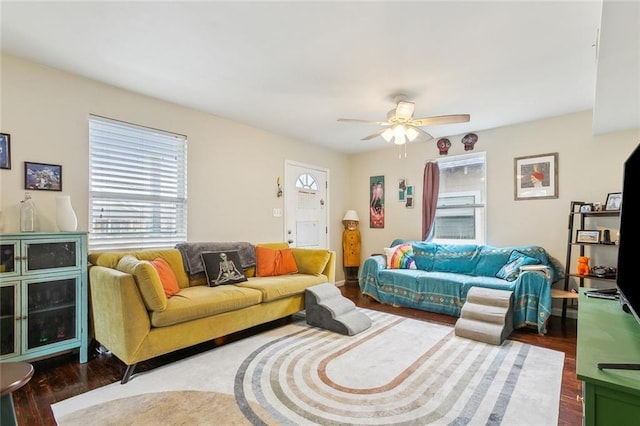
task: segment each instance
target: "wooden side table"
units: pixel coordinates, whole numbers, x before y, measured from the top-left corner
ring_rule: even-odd
[[[0,364],[0,408],[1,414],[0,423],[4,426],[17,426],[17,421],[12,396],[12,392],[20,388],[29,382],[34,373],[33,365],[25,362],[6,362]]]

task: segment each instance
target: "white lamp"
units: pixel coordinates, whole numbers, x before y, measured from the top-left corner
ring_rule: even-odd
[[[347,210],[347,211],[342,221],[344,222],[347,221],[355,221],[359,222],[359,218],[357,212],[354,210]]]

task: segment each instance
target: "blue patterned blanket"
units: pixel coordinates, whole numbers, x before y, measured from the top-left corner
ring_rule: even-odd
[[[360,271],[359,283],[363,293],[383,303],[414,308],[448,315],[459,316],[469,290],[472,286],[514,291],[513,319],[515,328],[530,326],[537,327],[539,333],[546,333],[546,322],[551,313],[551,283],[562,277],[562,267],[547,256],[543,248],[532,246],[496,248],[488,246],[441,246],[428,242],[434,247],[427,247],[432,262],[423,267],[431,270],[415,269],[387,269],[386,256],[378,255],[366,259]],[[520,272],[516,280],[510,281],[495,277],[496,273],[508,260],[513,250],[538,258],[541,265],[547,266],[547,270],[532,270]],[[466,273],[450,272],[457,267],[463,268]],[[424,248],[426,243],[422,242],[416,248]],[[442,256],[449,263],[444,265]]]

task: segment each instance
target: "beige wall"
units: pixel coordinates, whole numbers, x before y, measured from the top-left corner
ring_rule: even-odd
[[[0,129],[12,137],[12,170],[0,170],[1,207],[5,232],[19,231],[19,207],[24,195],[23,161],[59,164],[63,166],[63,194],[70,196],[78,218],[80,231],[88,229],[88,118],[90,113],[188,135],[188,238],[192,241],[282,241],[284,233],[283,217],[273,217],[272,208],[284,208],[283,198],[276,198],[276,180],[278,176],[284,177],[284,161],[291,160],[329,169],[332,183],[330,194],[330,248],[340,250],[342,231],[341,219],[347,206],[349,188],[341,183],[348,180],[348,157],[343,154],[290,139],[228,120],[144,96],[4,55],[2,59]],[[41,231],[55,231],[55,199],[59,192],[30,191],[37,207]],[[338,279],[343,279],[342,268],[338,268]]]
[[[475,151],[485,151],[487,158],[487,191],[488,203],[487,244],[498,246],[536,244],[544,247],[563,264],[566,256],[568,213],[570,201],[605,202],[608,192],[621,192],[622,163],[640,141],[640,130],[614,133],[596,137],[592,135],[591,111],[578,113],[480,132]],[[350,157],[350,176],[353,195],[350,207],[357,210],[361,219],[360,229],[362,234],[363,256],[380,252],[396,238],[420,239],[422,178],[425,163],[440,156],[434,141],[422,144],[408,145],[407,158],[399,159],[397,147]],[[514,157],[559,152],[559,198],[540,200],[514,200]],[[368,224],[369,176],[385,175],[385,205],[386,221],[384,229],[370,229]],[[404,176],[416,190],[416,207],[410,210],[397,201],[397,180]],[[452,143],[449,156],[468,153],[460,141],[463,135],[449,137]],[[596,257],[592,264],[616,264],[601,252],[600,258]],[[602,222],[602,227],[617,228],[617,219]]]
[[[398,150],[393,148],[349,156],[266,132],[252,127],[48,68],[8,56],[2,56],[0,130],[12,135],[12,170],[0,170],[0,208],[3,212],[4,232],[19,230],[19,202],[23,197],[23,161],[31,161],[63,165],[63,194],[70,195],[79,219],[79,229],[87,230],[88,156],[88,117],[91,113],[188,135],[188,175],[189,195],[188,238],[192,241],[214,240],[279,241],[283,239],[283,218],[272,217],[272,208],[284,208],[283,198],[276,198],[276,177],[284,175],[284,160],[292,160],[330,169],[330,247],[341,254],[342,216],[347,209],[356,209],[360,215],[363,246],[362,257],[381,250],[396,238],[420,238],[421,179],[425,162],[439,156],[435,143],[409,144],[406,158],[398,159]],[[592,137],[591,112],[574,114],[480,132],[475,151],[486,151],[488,170],[488,245],[539,244],[563,262],[566,248],[567,212],[571,200],[604,201],[608,192],[621,191],[621,163],[640,140],[640,130]],[[559,199],[513,201],[513,158],[550,152],[559,152]],[[369,179],[371,175],[384,175],[386,179],[386,225],[384,229],[368,229]],[[56,231],[54,213],[56,192],[31,191],[39,212],[41,230]],[[408,209],[398,202],[395,187],[402,176],[416,189],[416,208]],[[453,145],[448,155],[465,154],[460,135],[450,138]],[[337,280],[344,279],[340,262]]]

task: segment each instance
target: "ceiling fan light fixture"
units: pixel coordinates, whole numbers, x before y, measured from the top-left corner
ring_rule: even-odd
[[[405,131],[405,134],[409,142],[413,142],[417,137],[419,135],[419,131],[415,128],[410,126],[408,126]]]
[[[394,140],[394,144],[398,145],[402,145],[406,143],[405,135],[399,136],[396,135]]]
[[[405,129],[403,125],[399,124],[396,125],[392,127],[393,135],[397,138],[403,138],[405,134]]]
[[[392,139],[394,135],[392,130],[389,126],[389,128],[385,129],[383,133],[380,135],[387,141],[385,142],[390,142]]]

